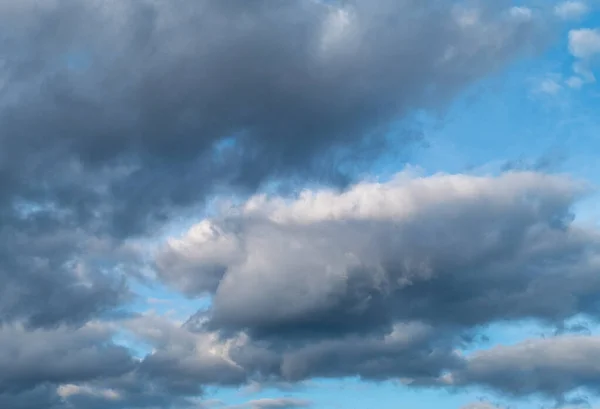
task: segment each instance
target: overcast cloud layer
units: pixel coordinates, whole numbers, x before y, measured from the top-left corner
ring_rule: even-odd
[[[316,377],[334,378],[356,376],[371,380],[398,379],[409,385],[446,388],[484,386],[511,395],[540,394],[558,398],[579,386],[598,393],[600,381],[594,372],[595,338],[567,336],[465,355],[459,351],[490,323],[531,319],[557,325],[578,314],[598,319],[600,232],[573,222],[572,209],[589,187],[568,177],[531,172],[509,172],[499,176],[441,175],[419,178],[403,172],[386,183],[356,181],[382,153],[401,152],[420,137],[407,123],[416,110],[439,111],[474,83],[543,48],[550,33],[539,12],[505,2],[452,2],[429,0],[358,0],[339,2],[308,0],[214,0],[96,0],[0,1],[0,395],[0,407],[23,409],[119,409],[211,407],[201,397],[208,386],[239,386],[250,383],[294,383]],[[130,282],[143,276],[191,298],[209,297],[211,303],[182,323],[150,313],[132,312],[128,303],[136,298]],[[210,218],[195,214],[189,233],[161,242],[156,251],[143,245],[158,240],[163,228],[216,197],[234,198],[236,205],[220,202]],[[255,399],[236,408],[275,409],[309,407],[310,399]],[[272,181],[284,186],[332,186],[290,197],[259,193]],[[537,350],[524,371],[521,356],[530,344]],[[145,348],[124,347],[121,337],[128,337]],[[528,373],[526,383],[515,383],[512,372]],[[576,12],[563,10],[565,20]]]

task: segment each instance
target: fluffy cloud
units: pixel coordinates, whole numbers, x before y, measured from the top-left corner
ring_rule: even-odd
[[[0,378],[0,394],[4,392],[34,389],[47,383],[59,384],[63,383],[88,381],[101,377],[117,376],[130,371],[135,365],[127,350],[110,342],[111,332],[91,324],[76,331],[63,328],[29,331],[20,326],[5,326],[0,329],[0,365],[3,369]]]
[[[425,178],[411,178],[401,174],[388,183],[361,183],[344,192],[325,190],[313,192],[305,191],[295,201],[256,195],[242,205],[198,224],[180,239],[171,240],[157,257],[158,274],[165,282],[190,295],[212,294],[212,309],[197,316],[206,328],[246,330],[256,337],[362,333],[390,329],[395,322],[417,320],[432,324],[470,326],[501,320],[533,317],[558,322],[579,312],[596,314],[594,295],[600,288],[595,272],[598,266],[599,238],[597,232],[570,224],[570,207],[582,191],[582,186],[562,177],[523,172],[505,174],[499,177],[476,177],[464,175],[441,175]]]
[[[566,20],[578,19],[589,13],[590,9],[586,3],[582,1],[573,0],[569,0],[560,3],[555,6],[555,14],[559,17]]]
[[[598,388],[591,371],[594,337],[561,336],[564,346],[552,347],[550,341],[536,340],[528,361],[521,359],[528,347],[483,351],[466,357],[459,352],[471,333],[492,322],[530,318],[557,323],[580,313],[597,317],[599,232],[572,222],[571,207],[587,190],[586,186],[567,177],[530,172],[509,172],[498,176],[436,175],[422,178],[403,172],[388,182],[363,182],[344,190],[303,191],[296,199],[257,195],[236,206],[223,204],[214,216],[201,222],[181,238],[171,240],[157,253],[156,266],[160,279],[191,296],[210,294],[213,303],[183,325],[152,314],[123,319],[118,326],[152,351],[139,360],[111,341],[112,333],[104,325],[31,330],[24,326],[4,327],[6,353],[0,360],[11,376],[2,378],[0,401],[19,402],[29,396],[60,408],[114,408],[195,407],[205,385],[227,386],[261,382],[297,382],[309,378],[358,376],[370,380],[401,379],[405,384],[447,386],[485,385],[515,395],[542,393],[557,397],[580,385]],[[526,383],[514,374],[528,373],[521,364],[529,370]],[[577,344],[566,353],[568,341]]]
[[[159,227],[178,210],[201,202],[216,191],[238,188],[247,193],[269,180],[318,176],[323,182],[346,183],[351,175],[341,171],[344,160],[371,159],[383,150],[385,127],[417,108],[434,109],[443,105],[466,86],[525,53],[541,37],[537,20],[517,18],[505,9],[472,9],[477,18],[465,19],[466,9],[431,2],[376,0],[337,4],[308,0],[278,2],[277,6],[258,0],[244,2],[203,0],[151,1],[60,0],[43,3],[27,0],[16,3],[0,0],[0,52],[4,57],[0,69],[0,134],[3,148],[0,157],[0,316],[2,321],[22,320],[33,327],[69,324],[79,325],[124,303],[129,292],[121,277],[130,256],[116,257],[127,239]],[[94,248],[99,242],[108,243],[100,256]]]
[[[585,192],[587,187],[566,177],[529,172],[509,172],[498,176],[438,175],[417,178],[403,172],[387,183],[363,182],[343,191],[330,190],[304,191],[295,199],[258,195],[235,207],[224,205],[214,217],[203,220],[182,237],[170,240],[157,256],[157,270],[162,280],[190,296],[211,295],[213,304],[190,319],[185,327],[198,335],[216,331],[231,344],[229,356],[252,380],[275,379],[294,381],[315,377],[360,376],[367,379],[399,378],[416,385],[448,384],[444,372],[451,370],[454,385],[489,384],[502,391],[523,395],[547,392],[558,397],[588,379],[578,378],[567,384],[544,353],[544,340],[535,345],[537,363],[544,365],[536,379],[516,364],[521,361],[537,375],[538,371],[524,360],[489,351],[491,358],[498,356],[497,366],[486,372],[487,352],[466,359],[457,352],[469,331],[500,321],[534,319],[561,326],[564,320],[580,314],[598,317],[600,236],[597,230],[573,223],[571,207]],[[580,349],[580,358],[594,355],[592,350]],[[556,384],[544,381],[543,376],[558,380]]]
[[[573,65],[573,69],[574,75],[565,82],[572,88],[579,88],[586,83],[592,83],[596,81],[595,75],[590,67],[600,52],[600,29],[583,28],[571,30],[568,37],[569,47],[569,51],[576,59]]]
[[[583,29],[570,30],[569,35],[569,48],[572,55],[579,58],[588,59],[600,53],[600,29],[593,29],[585,28]]]
[[[491,387],[513,395],[545,394],[552,397],[562,397],[566,393],[582,387],[597,393],[600,389],[600,377],[598,373],[600,340],[597,336],[582,336],[564,335],[545,339],[535,339],[509,346],[496,346],[489,350],[479,351],[468,358],[466,367],[451,376],[453,384],[479,384]]]
[[[99,379],[117,377],[131,372],[136,366],[136,362],[126,348],[114,344],[111,340],[113,332],[102,324],[89,324],[76,330],[65,327],[46,329],[29,330],[21,325],[5,325],[0,328],[0,365],[2,369],[0,376],[0,403],[2,407],[21,408],[63,408],[65,403],[61,396],[60,390],[66,388],[62,385],[90,382]]]
[[[580,313],[597,316],[599,233],[572,223],[570,208],[587,187],[568,178],[531,172],[510,172],[499,176],[439,175],[418,178],[403,172],[387,183],[363,182],[343,191],[330,190],[304,191],[295,200],[258,195],[235,207],[225,207],[214,217],[203,221],[180,239],[173,239],[157,254],[158,275],[166,282],[191,295],[210,294],[214,300],[208,310],[198,313],[183,325],[150,314],[125,320],[122,326],[153,351],[141,360],[133,359],[126,350],[108,342],[108,332],[95,332],[89,325],[75,332],[64,330],[29,330],[17,327],[22,340],[11,335],[22,349],[31,341],[31,363],[46,353],[56,359],[56,367],[47,358],[48,370],[18,371],[29,362],[8,352],[3,368],[15,365],[6,384],[10,395],[32,393],[52,383],[56,390],[47,397],[75,407],[147,408],[157,404],[192,407],[205,385],[241,385],[249,382],[298,381],[311,378],[356,376],[376,380],[395,378],[418,385],[489,385],[506,392],[564,394],[577,384],[593,384],[594,380],[586,377],[589,369],[573,369],[579,361],[546,348],[543,340],[533,348],[538,353],[526,367],[543,374],[520,383],[520,350],[485,351],[466,358],[457,352],[469,331],[495,321],[534,318],[558,323]],[[578,344],[581,361],[594,352]],[[70,365],[60,351],[70,349],[71,356],[78,365]],[[92,372],[86,372],[86,359],[96,360]],[[548,356],[570,362],[564,369]],[[47,350],[37,344],[45,339]],[[539,372],[534,365],[548,365]],[[572,377],[560,377],[563,369]]]
[[[122,276],[116,272],[115,268],[125,268],[129,260],[136,259],[127,255],[127,251],[90,235],[72,225],[62,226],[57,222],[33,215],[30,220],[16,220],[13,225],[8,221],[0,227],[0,323],[24,322],[30,327],[52,327],[63,323],[81,325],[89,319],[107,312],[129,299],[131,295],[127,285]]]

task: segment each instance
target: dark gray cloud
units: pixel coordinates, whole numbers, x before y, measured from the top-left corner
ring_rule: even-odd
[[[47,225],[33,216],[34,220],[20,221],[13,226],[7,223],[0,227],[0,324],[21,321],[32,327],[49,327],[66,323],[80,325],[92,316],[103,314],[131,298],[126,282],[112,272],[113,268],[127,265],[127,250],[117,248],[106,241],[91,236],[73,226],[61,226],[58,222]]]
[[[0,404],[18,408],[94,409],[153,408],[198,408],[205,385],[240,385],[247,379],[243,370],[228,360],[210,351],[213,346],[220,347],[218,343],[211,341],[211,336],[193,334],[168,321],[149,317],[139,317],[120,322],[135,333],[141,342],[151,342],[157,349],[142,359],[135,358],[131,350],[115,343],[114,338],[116,329],[124,329],[122,325],[101,323],[89,323],[78,329],[66,326],[50,329],[38,329],[32,330],[22,326],[0,326],[0,368]]]
[[[92,406],[73,406],[65,399],[76,390],[83,390],[104,401],[110,402],[116,396],[114,391],[107,389],[99,393],[92,393],[93,389],[78,385],[127,376],[135,371],[138,364],[127,349],[112,342],[113,331],[102,324],[88,324],[78,329],[63,326],[51,329],[40,329],[32,330],[19,325],[5,325],[0,328],[0,366],[2,370],[0,374],[0,406],[21,409],[37,409],[41,408],[66,409]],[[101,407],[107,407],[106,403]]]
[[[30,331],[22,327],[4,326],[0,328],[0,365],[2,369],[0,376],[0,394],[21,392],[31,390],[35,392],[37,388],[50,384],[59,385],[65,383],[85,382],[99,378],[117,376],[131,371],[134,367],[134,362],[127,350],[110,342],[112,332],[89,325],[75,331],[67,328]]]
[[[0,392],[0,407],[6,408],[23,409],[37,409],[41,408],[56,409],[64,409],[63,403],[60,397],[56,392],[56,387],[49,385],[42,385],[29,390],[19,391],[8,391]]]
[[[0,171],[7,212],[16,200],[52,205],[84,224],[106,224],[123,235],[146,229],[148,222],[160,222],[177,205],[185,205],[202,198],[219,187],[235,186],[253,189],[269,178],[304,175],[330,181],[346,180],[336,161],[347,156],[355,167],[358,157],[376,154],[384,145],[382,137],[390,123],[415,109],[440,107],[468,84],[501,67],[516,56],[538,46],[539,21],[510,13],[507,7],[477,5],[481,12],[461,11],[460,3],[406,0],[351,1],[342,3],[301,0],[277,2],[277,7],[263,1],[134,1],[116,2],[60,0],[38,7],[33,1],[2,5],[2,52],[8,57],[1,73],[8,87],[2,106],[0,129],[4,151]]]

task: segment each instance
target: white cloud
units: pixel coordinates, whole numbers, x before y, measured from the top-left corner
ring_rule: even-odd
[[[510,9],[510,13],[512,17],[525,21],[527,21],[531,19],[533,15],[533,13],[531,9],[526,7],[513,7]]]
[[[579,77],[575,76],[571,76],[570,78],[566,80],[566,83],[570,88],[577,89],[581,88],[584,84],[584,81]]]
[[[596,80],[591,68],[592,60],[600,54],[600,29],[583,28],[579,29],[571,30],[568,37],[570,53],[577,59],[573,65],[573,71],[575,75],[571,76],[566,82],[569,87],[577,89],[586,83],[594,83]]]
[[[545,94],[554,95],[561,91],[563,87],[554,79],[550,78],[546,78],[539,84],[536,90],[537,92]]]
[[[112,389],[106,388],[97,388],[89,386],[81,386],[73,384],[65,384],[59,386],[57,390],[58,395],[63,398],[67,398],[74,395],[87,395],[96,397],[100,397],[109,401],[121,399],[120,393]]]
[[[581,29],[577,29],[569,31],[569,49],[572,55],[578,58],[584,59],[588,59],[595,56],[600,53],[600,29],[594,29],[585,28]]]
[[[578,19],[582,17],[590,11],[590,10],[587,4],[581,1],[569,0],[570,1],[565,1],[559,4],[555,7],[555,14],[559,17],[563,19],[568,20]]]

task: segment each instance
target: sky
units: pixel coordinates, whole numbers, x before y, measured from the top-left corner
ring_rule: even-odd
[[[0,409],[600,409],[600,191],[600,85],[600,5],[597,1],[505,0],[47,0],[0,1]]]

